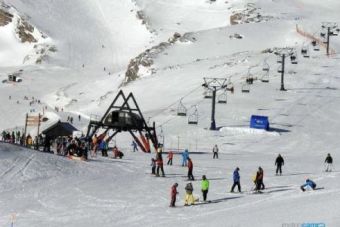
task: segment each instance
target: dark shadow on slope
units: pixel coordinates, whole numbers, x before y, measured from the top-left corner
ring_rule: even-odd
[[[272,132],[285,133],[292,132],[289,130],[280,128],[270,127],[271,128],[267,131]]]
[[[236,196],[234,197],[227,197],[219,199],[211,200],[209,201],[211,202],[201,202],[194,204],[195,206],[198,205],[206,205],[214,203],[218,203],[234,199],[241,198],[243,197],[241,196]]]

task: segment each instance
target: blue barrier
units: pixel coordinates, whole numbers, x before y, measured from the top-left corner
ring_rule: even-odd
[[[262,129],[269,130],[269,121],[267,116],[264,116],[252,115],[250,121],[250,128]]]

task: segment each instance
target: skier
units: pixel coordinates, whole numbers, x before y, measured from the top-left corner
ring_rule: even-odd
[[[310,190],[310,189],[315,190],[316,186],[315,182],[311,181],[313,180],[307,179],[306,180],[305,184],[304,184],[300,187],[302,191],[306,191],[307,189]]]
[[[177,190],[178,185],[176,182],[171,188],[171,198],[170,207],[175,207],[176,197],[178,193]]]
[[[191,183],[188,183],[185,188],[186,192],[184,205],[186,206],[189,205],[193,205],[195,203],[195,199],[192,193],[193,191],[193,187]]]
[[[134,141],[132,141],[131,145],[133,148],[133,152],[139,151],[138,150],[137,143]]]
[[[235,186],[237,185],[238,187],[238,191],[241,193],[240,177],[239,170],[240,170],[238,166],[234,171],[233,174],[233,182],[234,182],[233,184],[230,192],[232,192],[233,194]]]
[[[333,159],[330,154],[329,152],[325,160],[326,168],[325,172],[326,170],[326,172],[330,172],[332,171],[332,167]]]
[[[256,188],[255,190],[258,191],[265,189],[265,185],[263,183],[263,177],[264,175],[263,170],[260,166],[257,171],[255,180]]]
[[[157,165],[157,171],[156,176],[161,176],[159,175],[159,171],[160,169],[162,173],[162,177],[165,177],[165,175],[163,167],[163,162],[161,149],[160,152],[157,153],[156,161]]]
[[[155,175],[156,174],[155,170],[156,172],[156,161],[153,157],[151,160],[152,174]]]
[[[192,171],[193,173],[193,164],[191,159],[189,157],[188,159],[188,180],[193,180],[194,182],[194,177]]]
[[[78,120],[81,121],[81,115],[79,113],[78,118]]]
[[[218,152],[219,150],[217,144],[215,144],[215,147],[214,145],[212,152],[213,150],[213,159],[215,159],[215,156],[218,160]]]
[[[182,154],[182,166],[187,166],[187,159],[189,158],[189,154],[188,149],[185,149],[184,153],[183,151]]]
[[[209,182],[205,175],[203,175],[202,178],[201,185],[201,189],[203,196],[203,201],[206,201],[209,188]]]
[[[276,175],[278,175],[279,171],[281,176],[282,174],[282,166],[284,165],[284,161],[283,157],[279,154],[277,158],[276,157],[275,165],[277,166],[276,171]]]
[[[173,156],[173,152],[171,151],[169,151],[167,158],[168,156],[168,160],[167,165],[172,165]]]
[[[108,157],[107,151],[108,147],[107,142],[103,139],[102,139],[99,145],[99,149],[100,149],[102,153],[102,157]]]

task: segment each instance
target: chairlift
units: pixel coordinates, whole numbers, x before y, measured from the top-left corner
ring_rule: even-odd
[[[330,35],[334,36],[338,36],[339,32],[338,29],[335,29],[331,31],[330,34]]]
[[[263,66],[262,70],[268,72],[270,70],[270,66],[269,65],[266,61],[266,59],[263,64]]]
[[[227,90],[224,90],[226,91],[222,91],[224,92],[218,96],[218,103],[221,103],[226,104],[227,102]]]
[[[314,48],[317,44],[316,40],[313,40],[311,43]]]
[[[319,51],[320,49],[319,45],[315,45],[313,48],[314,51]]]
[[[297,58],[295,54],[294,54],[290,56],[291,64],[297,64],[298,63]]]
[[[181,99],[178,105],[177,110],[177,115],[180,116],[186,116],[187,114],[187,109],[182,102],[182,99]]]
[[[197,125],[198,123],[198,111],[197,106],[193,107],[195,108],[193,112],[189,115],[188,120],[188,124],[193,124]]]
[[[301,54],[304,56],[302,57],[309,58],[309,52],[307,47],[302,47],[301,52]]]
[[[269,72],[267,71],[261,78],[260,80],[262,81],[260,82],[267,83],[269,82]]]
[[[212,99],[213,94],[212,90],[211,90],[207,88],[206,88],[204,92],[204,98],[210,99],[211,97]]]
[[[250,92],[250,88],[249,84],[245,83],[243,84],[241,89],[242,93],[249,93]]]
[[[326,34],[323,32],[321,32],[320,35],[322,38],[325,38]]]
[[[278,73],[282,73],[283,71],[282,70],[282,66],[279,66],[277,71]]]
[[[282,57],[283,56],[279,55],[277,57],[277,63],[282,63]]]
[[[232,92],[230,93],[234,93],[234,85],[231,81],[231,77],[230,76],[227,83],[227,87],[226,90]]]

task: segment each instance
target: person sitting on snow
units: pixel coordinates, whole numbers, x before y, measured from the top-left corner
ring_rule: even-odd
[[[300,187],[302,191],[306,191],[307,189],[310,190],[310,189],[315,190],[316,186],[316,183],[309,179],[306,179],[306,183],[304,184]]]
[[[196,200],[194,197],[192,191],[193,193],[193,187],[191,183],[188,183],[185,188],[186,192],[185,196],[185,200],[184,204],[185,206],[190,205],[194,205]]]

